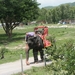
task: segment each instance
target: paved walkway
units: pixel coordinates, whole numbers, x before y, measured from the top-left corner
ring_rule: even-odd
[[[21,72],[21,60],[18,60],[17,61],[3,64],[0,65],[0,75],[11,75],[16,73]],[[26,65],[25,63],[25,59],[22,60],[23,62],[23,69],[24,71],[29,69],[33,67],[33,66],[36,67],[34,66],[38,67],[46,65],[45,64],[44,62],[39,62],[38,64],[34,64],[33,61],[33,57],[30,57],[29,59],[30,65]],[[48,64],[52,63],[50,61],[48,62],[46,62],[46,64]],[[38,55],[38,57],[40,61],[40,57]]]

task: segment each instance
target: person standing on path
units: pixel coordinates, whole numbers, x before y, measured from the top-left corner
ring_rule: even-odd
[[[28,63],[29,57],[29,50],[32,49],[33,49],[34,62],[38,62],[38,50],[40,52],[40,56],[42,61],[43,61],[43,54],[44,56],[43,52],[42,47],[43,49],[43,42],[41,38],[34,33],[36,32],[28,32],[26,35],[25,39],[26,43],[25,51],[26,53],[26,64],[29,65],[29,61]]]

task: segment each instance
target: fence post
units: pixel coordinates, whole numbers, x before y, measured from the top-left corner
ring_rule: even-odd
[[[46,49],[44,49],[44,64],[46,67],[46,54],[45,56],[46,52]]]
[[[21,63],[21,67],[22,75],[24,74],[23,71],[23,63],[22,58],[22,54],[20,54]]]

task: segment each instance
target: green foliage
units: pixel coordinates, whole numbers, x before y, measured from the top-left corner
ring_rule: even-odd
[[[50,28],[49,30],[49,34],[51,34],[54,36],[48,36],[50,37],[46,38],[52,42],[52,46],[47,49],[47,52],[50,56],[50,58],[48,59],[53,60],[52,64],[47,66],[48,67],[37,68],[33,67],[32,70],[30,70],[24,73],[27,73],[29,75],[75,75],[75,28]],[[8,46],[11,47],[15,47],[16,44],[16,46],[22,44],[23,44],[24,36],[25,36],[25,32],[32,31],[33,31],[33,28],[30,28],[33,26],[29,27],[31,26],[27,27],[29,26],[25,27],[28,29],[21,29],[23,30],[18,29],[14,30],[13,39],[11,42],[7,43],[7,48]],[[7,62],[14,61],[20,59],[20,54],[24,55],[23,56],[24,59],[25,57],[25,51],[23,49],[15,50],[11,49],[11,52],[10,50],[6,51],[5,52],[4,54],[5,58],[1,60],[0,59],[0,64],[5,63],[3,62]],[[2,43],[5,43],[7,39],[6,40],[6,36],[4,36],[4,33],[1,29],[0,32],[0,46],[4,44]],[[20,75],[22,74],[18,74],[16,75]],[[31,53],[33,52],[29,53],[32,55]]]
[[[75,71],[75,52],[74,43],[73,42],[75,41],[71,40],[70,40],[65,43],[67,44],[64,44],[65,51],[64,52],[64,58],[65,62],[66,66],[65,64],[65,69],[68,70],[68,75],[74,75],[75,73],[74,69]]]
[[[48,23],[58,23],[60,21],[64,22],[65,19],[67,23],[70,23],[66,20],[74,20],[75,18],[75,13],[74,15],[75,11],[75,7],[68,5],[70,4],[64,4],[66,5],[63,4],[61,5],[56,7],[52,9],[48,9],[48,10],[44,8],[41,9],[41,12],[38,19],[40,20],[40,19],[47,22]],[[44,10],[46,10],[45,15],[44,14]],[[41,15],[42,15],[42,16],[41,17]]]
[[[0,59],[3,59],[5,55],[6,51],[7,52],[9,51],[4,47],[0,49]]]
[[[56,60],[54,64],[54,62],[48,67],[52,70],[49,71],[53,70],[51,71],[56,71],[55,74],[59,75],[57,74],[61,75],[74,75],[75,73],[74,69],[75,71],[75,53],[74,42],[73,44],[74,41],[70,39],[71,40],[66,41],[66,43],[65,43],[59,47],[57,48],[56,49],[54,45],[53,48],[49,48],[48,50],[48,54],[52,55],[50,56],[50,60],[53,59],[51,60]],[[63,71],[67,73],[68,74],[63,74],[63,72]],[[62,73],[62,74],[60,73],[61,71]]]
[[[55,37],[53,36],[49,36],[47,39],[51,42],[51,46],[47,48],[46,54],[47,53],[49,56],[50,54],[50,59],[54,59],[52,58],[56,59],[55,56],[56,48],[56,44]]]
[[[62,60],[58,59],[56,62],[55,60],[51,62],[53,63],[47,66],[45,67],[47,68],[45,68],[48,73],[48,74],[53,75],[67,75],[68,71],[63,69],[62,66],[64,66],[64,62]]]
[[[46,23],[46,18],[47,10],[42,8],[43,9],[39,10],[39,14],[38,21],[45,21]],[[45,14],[45,15],[44,16],[44,14]]]
[[[25,72],[25,74],[32,75],[47,75],[49,74],[45,71],[45,67],[39,67],[41,68],[36,67],[32,67],[32,69]]]
[[[63,50],[64,49],[60,46],[61,47],[57,47],[55,37],[54,36],[50,36],[49,35],[48,40],[51,41],[51,46],[47,48],[47,52],[46,50],[47,53],[50,57],[49,56],[50,60],[56,60],[60,58],[61,59],[63,59],[63,53],[64,55]]]
[[[39,5],[35,0],[21,0],[23,1],[19,0],[6,0],[8,1],[4,0],[0,0],[0,10],[1,8],[0,13],[1,14],[3,15],[0,15],[0,19],[3,19],[5,22],[6,24],[6,21],[10,23],[11,22],[20,22],[25,18],[29,20],[31,19],[32,21],[35,16],[35,14],[39,13],[37,12],[38,8],[38,4]],[[34,10],[35,10],[35,11],[34,12]],[[7,19],[7,17],[8,17],[8,18]]]
[[[74,48],[75,44],[75,29],[73,28],[50,28],[49,31],[49,35],[50,35],[47,39],[51,41],[52,45],[52,46],[47,48],[47,52],[49,56],[49,60],[52,60],[52,63],[49,65],[45,67],[39,67],[41,68],[33,67],[31,70],[25,71],[25,74],[32,75],[75,75],[75,46]],[[16,74],[18,75],[22,74],[20,73],[21,74]]]
[[[9,40],[12,36],[12,31],[15,27],[19,25],[19,23],[23,21],[24,20],[25,20],[29,21],[27,20],[31,21],[35,20],[38,16],[38,10],[39,10],[38,6],[39,4],[35,1],[37,0],[0,0],[0,20],[2,24],[3,28],[5,32],[9,38]]]

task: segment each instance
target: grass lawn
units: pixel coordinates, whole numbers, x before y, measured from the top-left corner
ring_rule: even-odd
[[[0,47],[9,47],[8,52],[5,53],[5,58],[1,60],[0,59],[0,64],[7,62],[12,61],[18,60],[20,57],[21,52],[23,54],[23,58],[25,58],[25,50],[21,48],[19,49],[14,49],[12,48],[19,47],[21,44],[23,48],[25,45],[25,40],[24,42],[25,34],[25,33],[30,31],[34,31],[34,29],[32,28],[36,27],[32,25],[32,26],[17,27],[17,28],[13,30],[12,40],[10,42],[9,40],[5,34],[4,30],[1,28],[0,29]],[[56,43],[58,47],[68,40],[71,39],[73,39],[75,43],[75,28],[68,28],[62,27],[64,28],[49,28],[49,34],[50,36],[54,36],[56,41]],[[30,53],[32,57],[32,50]],[[6,44],[6,45],[3,44],[7,43]]]
[[[21,49],[16,49],[18,50],[11,50],[13,51],[8,50],[5,54],[3,59],[0,59],[0,64],[7,63],[8,62],[12,62],[20,59],[20,54],[22,54],[22,57],[24,60],[25,56],[25,50]],[[30,56],[34,55],[33,54],[31,49],[30,52]]]
[[[23,43],[25,38],[25,33],[31,31],[33,31],[34,26],[26,26],[22,27],[18,27],[13,30],[12,40],[9,40],[4,31],[1,27],[0,30],[0,46],[2,46],[6,43],[7,46],[12,47],[16,46]]]
[[[13,30],[12,40],[9,40],[7,36],[6,36],[4,31],[1,27],[0,30],[0,51],[2,47],[3,48],[6,48],[7,50],[7,51],[4,55],[4,59],[0,59],[0,64],[8,62],[10,62],[20,59],[20,54],[24,55],[23,56],[24,59],[25,57],[25,49],[21,47],[24,47],[25,45],[25,40],[24,42],[25,38],[25,33],[29,31],[33,31],[34,26],[25,26],[23,27],[17,27],[17,28]],[[30,52],[30,56],[34,55],[32,53],[32,49]]]
[[[32,28],[36,27],[32,25],[32,26],[17,27],[17,28],[13,30],[12,40],[9,40],[5,34],[4,30],[1,28],[0,29],[0,47],[9,47],[9,48],[5,54],[5,58],[4,59],[0,59],[0,64],[13,61],[20,59],[20,54],[22,54],[24,59],[25,57],[25,50],[21,48],[19,49],[12,49],[15,47],[20,47],[18,46],[22,45],[22,48],[25,44],[25,40],[24,42],[25,34],[25,33],[30,31],[34,31],[34,29]],[[75,26],[71,28],[66,27],[60,28],[49,28],[49,34],[50,36],[54,36],[55,38],[56,44],[58,48],[60,46],[68,40],[72,39],[74,42],[75,44]],[[35,68],[37,67],[32,67],[32,69],[24,72],[25,74],[32,75],[50,75],[49,70],[47,73],[47,69],[46,71],[45,67]],[[32,49],[30,52],[30,56],[34,55],[32,53]],[[21,73],[17,73],[19,74],[13,74],[16,75],[21,75]],[[54,26],[56,26],[55,24]],[[6,42],[6,46],[5,44]]]

